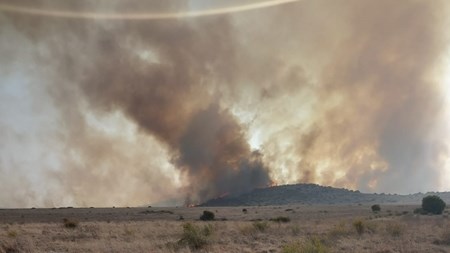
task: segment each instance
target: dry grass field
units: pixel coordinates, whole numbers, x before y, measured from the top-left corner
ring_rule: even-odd
[[[382,205],[380,213],[373,213],[368,205],[324,206],[315,206],[301,205],[297,206],[238,207],[155,208],[75,208],[53,209],[0,209],[0,252],[182,252],[281,252],[285,253],[306,252],[353,252],[357,253],[370,252],[386,253],[391,252],[450,252],[450,222],[447,209],[442,216],[415,215],[413,211],[417,206],[406,205],[400,206]],[[200,221],[199,217],[205,209],[215,213],[215,221]],[[283,220],[276,217],[287,217],[289,221]]]

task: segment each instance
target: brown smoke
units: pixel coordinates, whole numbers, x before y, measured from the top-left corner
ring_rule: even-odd
[[[68,137],[63,141],[71,151],[75,149],[77,158],[64,161],[66,168],[55,175],[70,194],[88,203],[91,192],[99,191],[105,193],[112,188],[128,188],[120,184],[133,182],[119,181],[121,170],[136,170],[147,178],[158,181],[159,189],[167,180],[154,169],[146,172],[145,167],[128,160],[122,149],[115,150],[114,146],[124,144],[117,140],[103,139],[87,127],[80,110],[85,99],[92,111],[104,114],[120,111],[129,119],[137,123],[139,130],[154,137],[168,148],[171,159],[188,180],[187,193],[192,201],[201,201],[226,193],[236,194],[271,184],[267,168],[263,165],[259,154],[251,152],[243,130],[230,113],[215,101],[219,94],[215,86],[227,86],[232,79],[233,51],[232,29],[226,17],[211,18],[208,22],[170,21],[147,23],[117,23],[108,25],[101,22],[67,21],[55,25],[49,20],[38,20],[37,28],[29,28],[33,20],[18,18],[14,20],[17,27],[33,36],[38,36],[38,42],[52,48],[48,55],[41,56],[56,70],[48,90],[57,105],[61,105]],[[124,164],[127,168],[119,168],[117,164]],[[145,58],[144,54],[150,54],[151,59]]]
[[[253,65],[258,67],[256,83],[262,83],[261,101],[265,110],[277,108],[276,115],[264,115],[257,124],[268,134],[262,143],[264,153],[274,167],[282,165],[287,171],[278,175],[278,181],[291,182],[293,177],[300,181],[321,183],[367,190],[406,192],[436,189],[436,183],[443,169],[436,166],[432,153],[445,152],[440,148],[447,140],[439,133],[433,133],[436,126],[442,123],[443,85],[432,78],[433,72],[440,62],[440,57],[445,51],[445,38],[442,33],[443,2],[405,1],[337,1],[333,2],[309,1],[298,5],[293,9],[281,9],[276,14],[279,29],[272,29],[270,35],[256,31],[253,36],[266,43],[257,46],[262,53],[269,48],[276,48],[276,66]],[[260,55],[257,62],[268,62],[274,59],[273,50],[266,55]],[[299,52],[292,57],[276,46],[282,41],[289,52]],[[279,111],[280,102],[283,106],[300,105],[298,109]],[[272,81],[279,75],[281,80]],[[307,10],[318,10],[308,14]],[[304,117],[306,121],[296,120]],[[272,77],[264,75],[269,72]]]
[[[11,187],[21,181],[30,181],[31,186],[14,195],[0,195],[0,204],[22,206],[37,202],[47,206],[68,203],[79,205],[134,205],[183,196],[194,203],[224,194],[237,194],[275,183],[311,182],[374,191],[406,192],[442,189],[437,183],[443,169],[437,160],[449,156],[447,138],[439,129],[444,121],[442,86],[434,75],[446,48],[443,27],[444,9],[448,7],[443,1],[351,1],[307,1],[237,14],[187,19],[136,21],[77,20],[6,13],[0,15],[0,52],[2,56],[0,72],[9,75],[18,72],[30,77],[30,96],[43,115],[54,115],[48,119],[37,121],[38,113],[28,117],[44,130],[38,133],[12,128],[6,120],[0,122],[0,135],[9,141],[0,148],[14,150],[12,144],[17,140],[18,146],[40,142],[39,155],[51,157],[35,163],[37,178],[28,176],[31,164],[17,163],[21,158],[1,155],[0,173],[11,173]],[[139,1],[119,2],[67,1],[17,1],[21,5],[85,10],[185,10],[189,4],[185,1],[152,5]],[[1,104],[13,108],[21,104],[11,100]],[[4,110],[5,118],[15,114],[14,109]]]

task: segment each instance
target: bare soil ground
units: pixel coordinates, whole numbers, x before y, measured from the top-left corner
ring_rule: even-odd
[[[450,223],[448,209],[441,215],[430,216],[413,214],[413,210],[418,206],[408,205],[382,205],[380,213],[373,213],[369,205],[293,205],[287,206],[218,207],[170,208],[66,208],[44,209],[0,209],[0,252],[164,252],[353,252],[376,252],[380,253],[397,252],[450,252]],[[200,221],[199,217],[205,209],[215,213],[215,221]],[[285,222],[269,221],[278,217],[287,217],[291,221]],[[189,231],[187,223],[192,224]],[[244,207],[248,212],[243,212]]]

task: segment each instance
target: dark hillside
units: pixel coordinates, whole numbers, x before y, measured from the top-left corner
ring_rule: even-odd
[[[296,184],[294,185],[285,185],[256,189],[248,193],[237,196],[227,196],[222,198],[212,199],[202,204],[201,206],[244,206],[267,205],[307,204],[334,204],[381,203],[404,204],[420,204],[423,196],[434,194],[438,195],[450,204],[450,192],[434,193],[419,193],[407,195],[367,193],[363,193],[346,189],[327,187],[314,184]]]

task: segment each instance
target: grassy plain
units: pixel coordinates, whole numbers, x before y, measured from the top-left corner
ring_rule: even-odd
[[[0,209],[0,252],[145,252],[249,252],[268,253],[272,252],[295,253],[352,252],[356,253],[373,252],[377,253],[412,252],[450,252],[450,222],[448,209],[441,215],[431,216],[414,214],[413,210],[418,206],[408,205],[382,205],[379,213],[373,213],[368,205],[296,205],[290,206],[219,207],[121,208],[65,208],[43,209]],[[215,213],[215,221],[200,221],[199,217],[205,209]]]

